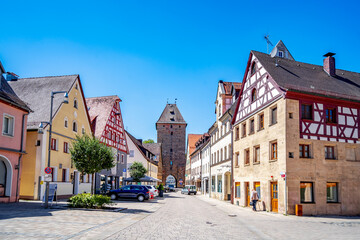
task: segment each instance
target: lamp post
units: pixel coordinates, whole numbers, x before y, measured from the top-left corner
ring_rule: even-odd
[[[48,122],[42,122],[40,123],[38,133],[42,134],[43,132],[43,123],[49,124],[49,133],[48,152],[48,158],[47,167],[50,167],[50,163],[51,147],[52,126],[52,121],[53,117],[52,115],[54,94],[55,95],[56,94],[64,93],[64,97],[63,102],[64,104],[68,104],[68,92],[66,91],[53,91],[55,92],[51,92],[51,98],[50,117],[50,121]],[[50,182],[46,181],[45,201],[45,208],[48,208],[49,188],[49,183]]]

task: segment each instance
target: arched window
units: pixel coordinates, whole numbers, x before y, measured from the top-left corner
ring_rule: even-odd
[[[66,116],[64,119],[64,127],[67,128],[68,128],[68,120]]]
[[[257,101],[256,100],[257,96],[255,95],[257,95],[255,87],[252,91],[251,98],[251,102]]]
[[[251,66],[251,75],[253,75],[256,71],[256,65],[254,61]]]
[[[74,99],[74,108],[78,109],[76,108],[78,108],[78,104],[77,99]]]
[[[73,131],[76,132],[77,132],[77,124],[74,120],[73,125]]]

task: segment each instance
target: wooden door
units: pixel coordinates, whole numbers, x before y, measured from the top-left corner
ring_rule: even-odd
[[[246,196],[245,200],[246,198],[247,203],[246,201],[246,206],[250,206],[250,191],[249,184],[247,181],[245,184],[246,194],[245,198]]]
[[[278,186],[277,182],[272,182],[271,185],[271,208],[273,212],[278,212]]]

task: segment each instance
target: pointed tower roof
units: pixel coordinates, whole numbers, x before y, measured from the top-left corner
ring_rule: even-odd
[[[158,121],[157,120],[157,124],[167,123],[174,124],[186,124],[186,123],[181,114],[176,104],[167,104]]]
[[[278,57],[285,58],[291,60],[295,60],[289,51],[286,47],[284,43],[283,43],[281,39],[275,46],[272,50],[270,54],[271,57]]]

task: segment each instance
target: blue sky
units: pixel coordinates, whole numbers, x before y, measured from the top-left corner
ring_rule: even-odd
[[[266,43],[263,37],[267,33],[274,44],[281,38],[296,60],[321,65],[325,53],[331,51],[336,53],[336,68],[360,72],[360,19],[358,13],[360,5],[357,1],[235,1],[147,1],[134,0],[130,1],[9,1],[1,3],[2,13],[0,40],[0,59],[7,71],[12,71],[23,77],[75,74],[80,74],[86,97],[117,95],[123,100],[121,105],[125,127],[136,137],[146,139],[151,138],[156,140],[155,124],[162,112],[168,99],[172,104],[177,97],[177,105],[188,124],[187,133],[205,133],[215,120],[214,105],[218,80],[233,81],[242,81],[250,49],[266,52]]]

